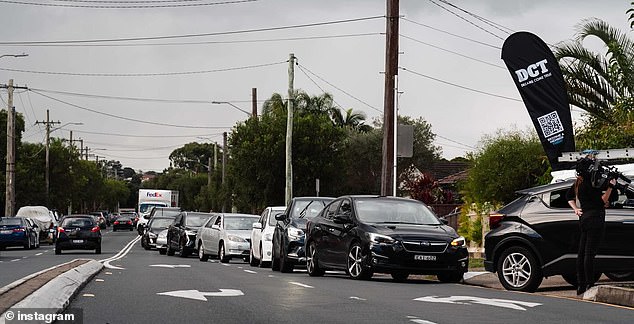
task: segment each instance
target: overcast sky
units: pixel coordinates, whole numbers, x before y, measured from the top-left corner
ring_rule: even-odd
[[[44,126],[34,123],[45,119],[49,108],[51,120],[62,122],[52,136],[68,139],[70,130],[101,158],[119,160],[124,166],[145,171],[161,171],[169,166],[169,152],[189,142],[222,142],[222,133],[247,117],[245,113],[227,104],[213,105],[211,101],[227,101],[243,110],[251,111],[251,88],[257,88],[259,105],[274,93],[287,94],[289,53],[294,53],[300,64],[295,71],[295,87],[315,96],[329,91],[339,106],[365,112],[369,120],[383,115],[385,21],[386,0],[274,0],[240,1],[210,5],[213,1],[155,1],[154,6],[173,5],[165,8],[92,8],[100,6],[148,6],[147,1],[77,1],[23,0],[24,5],[0,0],[0,55],[27,53],[27,58],[0,57],[0,85],[11,79],[19,86],[27,86],[34,91],[16,90],[14,102],[17,111],[24,114],[27,126],[23,141],[44,142]],[[550,44],[572,39],[580,22],[595,16],[630,34],[626,13],[631,1],[613,0],[477,0],[451,0],[450,4],[504,27],[494,28],[438,0],[400,0],[400,52],[400,114],[427,120],[437,136],[435,144],[442,147],[443,157],[450,159],[474,150],[483,136],[499,129],[533,129],[530,119],[500,55],[502,43],[510,31],[531,31]],[[116,42],[64,43],[60,41],[100,40],[209,34],[221,35]],[[0,91],[0,105],[6,108],[7,92]],[[38,46],[10,42],[50,42]],[[573,120],[579,123],[581,114],[573,108]],[[241,33],[232,32],[258,29],[276,30]],[[311,27],[295,27],[307,24],[319,24]],[[324,24],[343,20],[355,21]]]

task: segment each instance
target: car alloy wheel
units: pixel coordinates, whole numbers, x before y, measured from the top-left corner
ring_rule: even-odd
[[[199,242],[198,247],[198,256],[200,261],[203,262],[207,262],[210,256],[204,253],[204,249],[202,245],[202,242]]]
[[[347,258],[347,272],[352,279],[368,279],[372,277],[373,273],[372,269],[367,265],[365,263],[366,257],[360,244],[355,242],[351,247],[348,253]]]
[[[498,261],[498,276],[501,283],[507,290],[523,291],[528,292],[534,292],[539,286],[543,279],[541,269],[537,261],[532,252],[523,247],[515,246],[507,249],[503,252]]]
[[[324,270],[319,267],[318,259],[317,258],[316,247],[314,242],[310,242],[309,246],[308,247],[306,265],[308,274],[311,276],[323,276],[325,272]]]
[[[229,262],[229,258],[227,258],[225,249],[224,244],[225,243],[221,243],[219,247],[219,256],[220,262],[225,263]]]

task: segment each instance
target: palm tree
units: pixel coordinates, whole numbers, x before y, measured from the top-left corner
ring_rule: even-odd
[[[343,115],[342,110],[337,107],[333,107],[330,111],[331,117],[335,126],[346,128],[350,128],[359,131],[366,132],[370,130],[371,126],[364,124],[366,117],[363,112],[353,112],[352,108],[345,110],[345,116]]]
[[[568,86],[568,93],[571,104],[584,110],[593,116],[608,122],[616,122],[614,114],[621,112],[615,111],[615,105],[629,98],[634,92],[634,44],[627,36],[604,21],[597,19],[584,20],[580,25],[578,33],[574,41],[555,46],[554,53],[560,64],[564,78]],[[606,48],[605,56],[584,48],[582,42],[589,36],[597,37],[603,42]],[[625,110],[630,108],[626,105]]]

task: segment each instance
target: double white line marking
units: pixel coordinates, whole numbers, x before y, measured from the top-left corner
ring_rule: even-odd
[[[126,269],[121,267],[115,266],[110,264],[110,262],[118,260],[126,256],[129,252],[135,243],[137,243],[141,238],[141,236],[137,236],[125,246],[125,247],[112,257],[100,260],[98,261],[103,263],[106,268],[113,269]]]

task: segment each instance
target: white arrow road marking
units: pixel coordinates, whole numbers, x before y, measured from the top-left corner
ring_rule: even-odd
[[[43,254],[44,253],[37,253],[36,256],[39,256]]]
[[[242,270],[245,272],[253,274],[256,274],[257,272],[250,270]]]
[[[291,284],[306,288],[315,288],[312,286],[296,282],[288,282]]]
[[[494,299],[477,297],[469,296],[453,296],[445,297],[429,296],[424,297],[414,298],[415,301],[419,301],[437,303],[460,304],[469,304],[469,302],[479,304],[493,306],[507,308],[518,310],[525,310],[527,309],[521,306],[529,307],[533,307],[541,305],[540,303],[536,303],[519,301],[500,299]]]
[[[151,267],[155,267],[170,268],[174,269],[175,268],[189,268],[192,266],[190,265],[185,265],[179,264],[175,265],[163,264],[156,264],[152,265],[148,265]]]
[[[9,262],[12,262],[19,261],[22,259],[14,259]]]
[[[354,296],[351,296],[350,299],[358,300],[362,301],[365,301],[366,299]]]
[[[437,323],[421,319],[410,319],[410,321],[418,324],[435,324]]]
[[[219,292],[201,292],[197,290],[185,290],[173,291],[169,292],[157,293],[157,295],[163,295],[168,296],[185,298],[204,301],[207,301],[207,297],[206,299],[205,296],[216,297],[228,297],[241,296],[245,294],[241,290],[231,289],[219,289]]]

